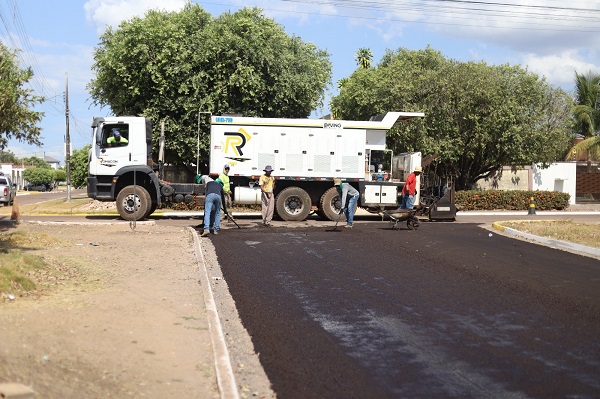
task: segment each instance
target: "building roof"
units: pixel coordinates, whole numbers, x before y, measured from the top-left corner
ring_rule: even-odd
[[[48,156],[44,156],[44,161],[48,163],[53,163],[60,164],[60,161],[58,159]]]

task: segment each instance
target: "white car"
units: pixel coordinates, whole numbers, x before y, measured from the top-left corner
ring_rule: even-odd
[[[13,204],[16,194],[16,184],[12,183],[9,177],[0,175],[0,203],[4,203],[4,206],[8,206]]]

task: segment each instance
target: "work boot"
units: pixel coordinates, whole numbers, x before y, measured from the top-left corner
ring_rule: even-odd
[[[353,229],[351,228],[354,226],[350,225],[345,225],[345,228]]]
[[[215,232],[212,234],[217,235],[220,233],[218,231],[213,231]]]
[[[205,237],[209,236],[210,232],[208,230],[204,230],[202,234],[201,233],[201,237]]]

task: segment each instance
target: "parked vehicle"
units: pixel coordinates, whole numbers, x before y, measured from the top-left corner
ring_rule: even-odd
[[[341,205],[332,180],[337,177],[351,184],[361,193],[358,206],[375,211],[399,207],[400,192],[406,178],[421,162],[421,152],[396,155],[386,149],[386,134],[399,119],[405,121],[424,117],[424,113],[390,112],[367,121],[308,119],[261,118],[227,116],[212,116],[210,132],[210,174],[214,179],[221,173],[225,163],[231,166],[230,179],[234,204],[261,204],[261,196],[257,181],[266,165],[274,167],[276,213],[285,221],[303,221],[313,210],[323,217],[332,220],[338,219]],[[126,220],[138,220],[147,217],[164,202],[193,202],[195,196],[204,194],[204,186],[200,184],[166,182],[161,177],[162,155],[157,164],[151,159],[152,122],[144,117],[107,117],[93,119],[87,192],[89,197],[101,201],[115,201],[120,216]],[[127,146],[109,147],[107,141],[113,129],[118,129],[128,140]],[[165,142],[161,136],[161,149]]]
[[[54,188],[52,183],[46,184],[42,183],[38,184],[34,184],[30,183],[24,186],[24,191],[38,191],[43,192],[50,191]]]
[[[16,194],[16,184],[12,183],[8,176],[0,175],[0,203],[2,203],[6,206],[12,205],[14,201]]]

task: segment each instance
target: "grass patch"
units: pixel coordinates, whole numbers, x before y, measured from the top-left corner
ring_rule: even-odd
[[[47,265],[40,256],[10,250],[10,251],[0,253],[0,294],[10,294],[19,295],[28,292],[36,290],[36,283],[31,277],[34,272],[43,268]]]
[[[520,221],[500,222],[501,225],[507,227],[523,232],[539,236],[578,244],[598,248],[600,248],[600,224],[590,224],[575,222],[571,220],[559,220],[555,221]]]
[[[68,201],[65,199],[60,199],[52,201],[46,201],[41,203],[24,205],[20,206],[20,210],[22,214],[37,214],[68,215],[84,213],[88,214],[111,213],[117,214],[115,209],[107,209],[103,206],[89,206],[96,202],[88,198],[79,198]],[[114,203],[105,203],[107,206]]]
[[[44,290],[59,282],[68,280],[77,272],[65,261],[58,261],[54,258],[46,255],[44,251],[50,248],[54,248],[63,244],[60,239],[43,234],[26,232],[18,230],[11,232],[0,233],[0,299],[5,299],[10,295],[17,297],[25,297]]]

